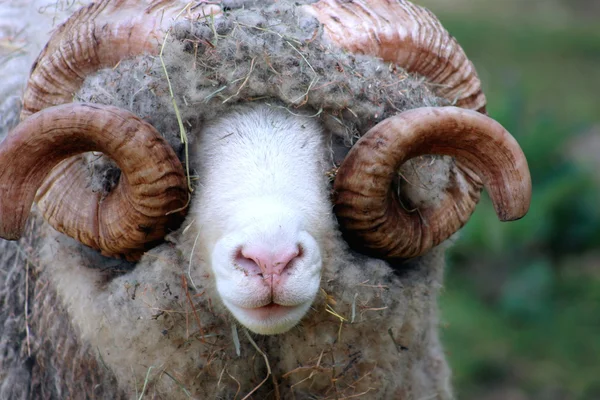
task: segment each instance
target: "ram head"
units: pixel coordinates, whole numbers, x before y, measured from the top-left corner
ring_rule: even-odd
[[[231,397],[242,389],[258,396],[365,396],[369,398],[449,398],[448,372],[437,337],[436,296],[442,277],[444,243],[468,221],[485,186],[501,221],[520,219],[529,207],[531,184],[526,160],[515,139],[485,112],[486,101],[474,68],[459,45],[429,11],[403,0],[342,0],[250,2],[100,0],[77,11],[55,30],[33,65],[23,96],[20,123],[9,132],[0,146],[0,237],[28,244],[38,269],[32,288],[49,281],[53,301],[38,305],[37,333],[59,326],[76,335],[78,357],[69,368],[83,372],[100,359],[107,371],[94,371],[105,397],[137,393],[168,397],[176,395]],[[72,397],[99,393],[88,384],[63,384]],[[40,344],[38,359],[47,358],[60,369],[68,368]],[[61,387],[38,362],[43,387]],[[56,306],[63,316],[50,322],[41,317]],[[251,354],[262,354],[266,363],[258,368]]]

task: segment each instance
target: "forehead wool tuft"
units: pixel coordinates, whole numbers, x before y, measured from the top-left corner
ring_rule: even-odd
[[[122,62],[114,68],[100,71],[87,79],[77,96],[76,100],[115,105],[129,110],[152,124],[165,136],[182,161],[186,161],[173,101],[177,104],[189,141],[193,142],[205,124],[226,113],[239,104],[262,103],[295,114],[309,115],[324,126],[333,159],[340,160],[351,145],[370,128],[387,117],[412,108],[448,104],[436,96],[423,79],[373,57],[351,54],[329,44],[321,26],[313,17],[305,15],[295,2],[281,0],[268,6],[252,7],[254,2],[242,1],[226,2],[224,15],[193,22],[182,20],[175,23],[164,45],[163,58],[146,56]],[[409,162],[401,170],[397,181],[408,200],[405,205],[411,209],[417,205],[439,202],[440,189],[445,187],[451,161],[435,157],[422,157]],[[100,190],[110,188],[113,182],[106,182],[106,177],[119,175],[105,173],[96,160],[92,185]],[[192,158],[189,165],[196,167],[196,162]]]
[[[417,107],[438,105],[442,102],[420,78],[410,75],[403,70],[372,57],[350,54],[328,44],[320,24],[313,18],[304,14],[292,1],[279,1],[267,7],[246,8],[254,2],[226,2],[224,15],[195,22],[185,21],[176,22],[164,48],[163,58],[178,106],[189,128],[199,122],[224,113],[231,105],[241,102],[264,102],[276,107],[284,107],[293,113],[305,111],[321,121],[329,131],[351,142],[379,121],[398,112]],[[122,64],[115,71],[109,70],[98,75],[96,83],[88,82],[81,92],[80,97],[113,104],[117,102],[158,126],[165,124],[172,128],[174,112],[166,78],[159,58],[146,57],[135,62]],[[158,129],[163,132],[179,129]]]

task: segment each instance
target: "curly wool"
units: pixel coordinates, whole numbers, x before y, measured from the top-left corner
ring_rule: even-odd
[[[368,393],[364,398],[381,399],[429,396],[450,400],[449,373],[437,335],[438,323],[436,301],[442,278],[444,245],[405,265],[402,272],[392,270],[387,263],[352,253],[338,235],[330,240],[324,264],[321,293],[300,325],[286,334],[273,336],[247,336],[243,328],[236,324],[216,295],[209,265],[193,255],[195,226],[171,235],[166,244],[150,251],[133,271],[106,282],[98,269],[98,260],[79,244],[44,225],[35,233],[44,237],[38,256],[43,266],[51,262],[52,269],[35,270],[40,282],[32,296],[42,296],[44,290],[57,291],[71,303],[66,309],[53,297],[38,304],[39,310],[31,320],[34,344],[42,344],[45,336],[59,341],[64,340],[62,332],[75,329],[73,335],[86,344],[74,356],[72,366],[61,366],[77,376],[96,370],[95,398],[115,398],[112,374],[93,364],[96,359],[111,366],[122,387],[141,392],[146,380],[148,393],[154,398],[201,398],[229,399],[257,388],[254,398],[285,398],[329,398],[329,394],[338,392],[338,398]],[[89,381],[73,385],[69,376],[53,377],[51,370],[38,369],[32,374],[41,384],[36,390],[59,390],[77,399],[90,396]],[[39,364],[61,365],[67,359],[45,347],[35,347]],[[190,258],[194,259],[195,268],[188,280],[181,278]],[[8,388],[20,382],[16,377],[5,384]],[[188,365],[190,356],[196,361],[194,369]],[[269,368],[272,376],[261,384]],[[25,341],[20,341],[20,351],[25,352]],[[75,351],[76,347],[67,347],[65,351]],[[389,380],[393,370],[394,381]]]
[[[353,55],[327,44],[316,20],[301,13],[292,1],[281,1],[259,10],[233,9],[218,18],[195,22],[179,22],[175,24],[171,35],[164,45],[163,59],[182,118],[189,128],[200,122],[211,119],[227,110],[231,104],[257,101],[271,103],[276,107],[285,107],[291,112],[304,112],[318,116],[330,132],[350,140],[360,136],[376,123],[398,112],[417,107],[440,105],[444,101],[434,96],[423,81],[390,64],[369,56]],[[88,79],[78,98],[101,103],[119,104],[153,123],[162,132],[177,132],[169,89],[160,59],[145,56],[133,62],[121,63],[113,70],[105,70]]]
[[[208,265],[194,254],[195,225],[187,223],[151,252],[131,272],[108,281],[101,270],[115,265],[43,224],[30,231],[38,240],[18,258],[15,245],[0,240],[0,255],[13,254],[0,259],[0,266],[11,265],[11,279],[6,283],[0,315],[18,315],[0,335],[8,340],[0,355],[2,391],[9,398],[31,384],[33,394],[46,398],[118,398],[122,395],[102,363],[121,366],[117,373],[121,385],[141,392],[148,378],[147,394],[156,398],[187,397],[186,390],[201,398],[234,398],[238,393],[244,396],[261,383],[270,367],[272,375],[255,393],[256,398],[273,398],[277,389],[282,397],[306,398],[362,395],[366,398],[450,398],[449,373],[437,335],[438,323],[436,300],[442,279],[444,247],[439,247],[396,271],[386,263],[351,252],[338,234],[329,239],[320,297],[301,324],[285,335],[247,338],[241,329],[237,330],[215,292]],[[291,2],[283,2],[259,12],[238,9],[253,2],[229,2],[234,19],[215,42],[211,22],[177,25],[163,55],[190,141],[199,135],[203,124],[235,103],[258,101],[315,116],[330,130],[332,146],[335,138],[349,143],[379,120],[399,110],[440,103],[418,79],[407,75],[378,61],[319,46],[321,32],[313,41],[292,47],[272,32],[247,27],[249,21],[269,21],[268,31],[276,30],[277,8],[295,22]],[[155,125],[186,160],[160,59],[143,57],[98,73],[82,87],[79,98],[128,108]],[[434,172],[428,192],[433,193],[452,165],[443,162],[438,177]],[[399,85],[398,102],[383,102],[387,82]],[[262,56],[264,46],[285,49],[283,59]],[[197,287],[181,279],[192,259],[197,266],[192,277]],[[213,41],[195,56],[196,33]],[[234,58],[239,41],[238,33],[254,44]],[[199,355],[197,369],[183,369],[190,354]],[[106,172],[97,155],[90,155],[97,176]],[[323,77],[311,86],[314,76],[309,65],[323,68]],[[327,69],[326,58],[343,61],[341,68]],[[296,34],[294,41],[313,37],[311,29]],[[268,72],[272,85],[266,87],[257,72]],[[222,55],[231,62],[221,67],[218,49],[226,43]],[[204,330],[203,337],[191,309],[197,310]],[[28,342],[37,359],[27,364]],[[25,299],[34,311],[25,321]],[[430,166],[430,159],[425,159],[413,170]],[[102,188],[108,179],[101,177],[95,183]],[[205,72],[200,65],[210,60],[215,57]],[[27,281],[27,258],[37,262],[30,266]],[[264,352],[269,368],[254,343]],[[102,324],[100,334],[90,328]],[[282,77],[289,67],[294,73]]]
[[[127,109],[149,122],[162,133],[184,162],[188,162],[173,102],[175,101],[190,142],[198,136],[204,123],[224,114],[233,106],[243,103],[259,102],[286,109],[291,113],[313,116],[321,122],[328,132],[331,151],[331,167],[340,162],[354,142],[378,122],[399,112],[418,107],[448,104],[444,100],[436,97],[421,78],[409,74],[400,68],[372,57],[350,54],[327,44],[322,29],[314,18],[304,15],[292,1],[280,1],[259,9],[248,9],[248,2],[231,2],[222,17],[201,21],[176,23],[164,46],[162,58],[147,56],[124,62],[112,69],[105,69],[88,78],[77,96],[76,100],[115,105]],[[436,205],[447,184],[448,170],[454,167],[451,159],[431,156],[411,160],[401,168],[398,179],[408,209],[424,205]],[[118,180],[114,164],[98,164],[98,157],[88,157],[93,161],[92,185],[95,190],[110,190]]]
[[[69,398],[92,398],[125,399],[112,373],[100,365],[89,345],[83,344],[56,292],[40,265],[38,246],[42,240],[39,236],[41,220],[33,216],[25,235],[19,242],[11,242],[0,239],[0,358],[0,399],[23,400],[34,398],[50,399]]]
[[[41,398],[75,398],[124,399],[135,391],[157,399],[192,398],[230,399],[247,393],[259,386],[254,398],[287,398],[303,399],[328,398],[331,393],[370,399],[411,398],[416,395],[450,400],[449,373],[437,335],[438,323],[436,300],[442,281],[444,245],[406,264],[401,272],[392,270],[387,263],[351,252],[337,234],[328,243],[321,293],[300,325],[284,335],[268,336],[247,336],[228,314],[216,296],[209,266],[199,258],[191,281],[184,281],[181,274],[193,254],[195,227],[180,230],[169,237],[167,243],[154,249],[129,273],[108,281],[99,267],[106,265],[97,254],[50,228],[34,216],[26,235],[19,243],[0,240],[0,263],[7,274],[0,290],[0,367],[0,398],[14,399]],[[198,362],[195,369],[186,364],[191,354]],[[103,335],[89,329],[100,324]],[[270,368],[272,377],[260,385]],[[390,381],[390,371],[394,371],[394,382]],[[71,306],[63,305],[67,298]]]

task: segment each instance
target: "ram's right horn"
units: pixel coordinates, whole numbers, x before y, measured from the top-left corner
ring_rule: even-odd
[[[79,90],[86,76],[102,68],[113,67],[124,59],[146,54],[157,55],[164,40],[167,31],[176,18],[199,18],[221,13],[220,7],[215,4],[202,4],[194,8],[193,12],[186,12],[193,2],[182,0],[100,0],[80,9],[64,23],[58,27],[35,62],[23,96],[23,109],[21,115],[21,120],[47,107],[71,102],[74,94]]]
[[[23,96],[22,120],[28,120],[44,109],[70,102],[81,86],[86,76],[102,68],[113,67],[124,59],[144,54],[157,55],[169,29],[176,19],[198,19],[218,14],[222,11],[218,4],[200,2],[196,5],[186,0],[100,0],[83,7],[57,28],[35,62]],[[94,248],[100,249],[104,255],[138,259],[144,248],[164,237],[166,222],[163,212],[187,205],[187,196],[179,192],[180,182],[173,184],[176,195],[164,205],[156,205],[145,194],[135,199],[124,193],[108,196],[124,200],[130,206],[113,207],[103,203],[102,210],[112,209],[99,217],[93,214],[98,206],[98,195],[87,186],[85,176],[87,170],[79,155],[59,163],[43,185],[38,200],[38,208],[46,220],[56,229]],[[132,217],[132,212],[161,217],[160,221],[150,220],[140,215],[138,220]],[[89,112],[93,106],[74,106],[80,118],[89,120],[82,111],[85,107]],[[147,157],[144,164],[160,162],[152,153],[143,152]],[[60,111],[56,110],[49,114],[43,114],[36,118],[47,121]],[[166,173],[162,165],[157,165],[155,179]],[[29,199],[34,194],[27,192],[28,200],[20,203],[20,207],[30,207]],[[156,145],[158,139],[151,139],[150,143],[136,142],[141,146]],[[96,218],[104,219],[106,225],[96,226]],[[140,172],[149,171],[150,167],[139,164]],[[11,233],[5,230],[4,234],[14,238],[19,229]],[[17,220],[24,218],[22,213],[29,212],[28,208],[20,211]],[[6,225],[6,219],[14,219],[4,213],[2,223]],[[83,198],[89,199],[81,204],[72,203]],[[116,161],[119,166],[125,166],[125,159]],[[66,193],[66,185],[74,192]],[[171,215],[171,223],[179,218]],[[67,141],[64,148],[72,148]],[[174,176],[180,174],[181,165]],[[148,201],[153,203],[147,210]],[[48,141],[59,140],[48,137]],[[176,157],[168,162],[175,163]],[[23,128],[14,129],[20,133]],[[14,226],[20,226],[22,220]]]
[[[433,107],[410,110],[384,120],[369,131],[355,144],[338,170],[335,182],[335,212],[349,241],[372,254],[384,258],[408,258],[420,255],[449,237],[466,223],[478,201],[482,180],[489,193],[500,221],[518,220],[528,211],[531,195],[531,180],[526,158],[514,138],[497,121],[477,112],[454,107]],[[400,166],[409,159],[426,154],[449,155],[455,157],[462,167],[463,183],[455,175],[438,207],[421,209],[417,212],[410,212],[403,208],[393,187]]]
[[[187,181],[181,163],[170,146],[153,127],[129,112],[115,107],[91,104],[70,103],[45,109],[33,115],[18,125],[0,145],[0,191],[6,195],[0,196],[0,237],[13,240],[21,237],[33,201],[39,188],[37,201],[46,211],[45,217],[56,229],[109,256],[124,257],[131,260],[139,259],[143,251],[162,239],[177,217],[178,211],[184,209],[188,201]],[[86,170],[83,165],[75,165],[77,174],[64,175],[62,168],[52,170],[65,159],[71,159],[63,167],[70,168],[79,160],[73,156],[86,151],[100,151],[113,158],[122,171],[119,183],[105,198],[86,187]],[[51,186],[58,195],[47,196]]]

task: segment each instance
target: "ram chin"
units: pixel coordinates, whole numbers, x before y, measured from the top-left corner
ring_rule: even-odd
[[[253,308],[245,308],[234,304],[224,299],[223,300],[226,306],[237,320],[241,324],[256,334],[271,335],[283,333],[294,327],[302,318],[306,314],[312,303],[312,301],[291,306],[281,305],[273,302],[261,307]]]

